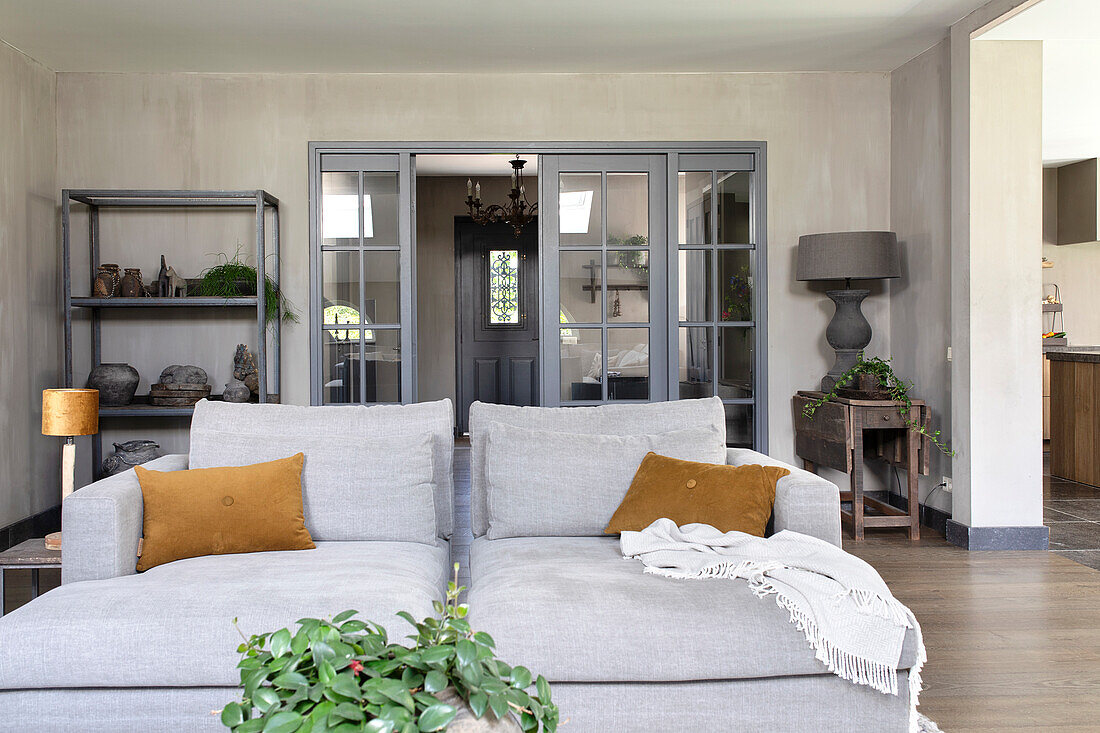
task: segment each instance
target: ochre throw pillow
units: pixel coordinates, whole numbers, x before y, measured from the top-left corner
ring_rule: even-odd
[[[138,572],[175,560],[206,555],[285,550],[313,549],[315,545],[304,524],[301,480],[304,456],[300,453],[288,458],[246,466],[161,472],[135,467],[144,501],[143,540],[137,567]]]
[[[778,480],[789,474],[788,469],[772,466],[750,465],[734,466],[692,462],[662,456],[650,452],[644,458],[627,493],[604,531],[608,534],[643,530],[659,518],[669,518],[679,526],[694,523],[708,524],[724,532],[735,530],[763,537],[772,512]]]

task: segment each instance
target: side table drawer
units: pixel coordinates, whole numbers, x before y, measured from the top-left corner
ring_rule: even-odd
[[[896,407],[887,407],[868,407],[862,408],[863,427],[868,429],[881,428],[903,428],[907,427],[906,419],[902,415]]]

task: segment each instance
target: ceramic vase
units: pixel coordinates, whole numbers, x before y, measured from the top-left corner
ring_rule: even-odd
[[[140,378],[136,369],[126,363],[102,363],[93,369],[88,379],[87,387],[99,390],[99,402],[101,406],[124,406],[132,403]]]

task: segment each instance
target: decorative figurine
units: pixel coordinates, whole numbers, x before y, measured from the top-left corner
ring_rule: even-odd
[[[225,386],[222,396],[223,401],[233,403],[245,403],[250,399],[251,391],[245,383],[237,379],[231,379]]]
[[[111,476],[134,467],[148,462],[162,455],[159,445],[151,440],[133,440],[114,444],[115,451],[103,460],[102,473],[106,476]]]
[[[259,375],[254,356],[249,351],[245,344],[238,344],[234,358],[234,365],[233,374],[234,378],[243,382],[253,394],[259,394]]]

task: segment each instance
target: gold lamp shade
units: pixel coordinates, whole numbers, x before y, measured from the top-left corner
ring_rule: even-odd
[[[99,393],[97,389],[45,389],[42,395],[42,435],[63,436],[92,435],[98,432]]]

